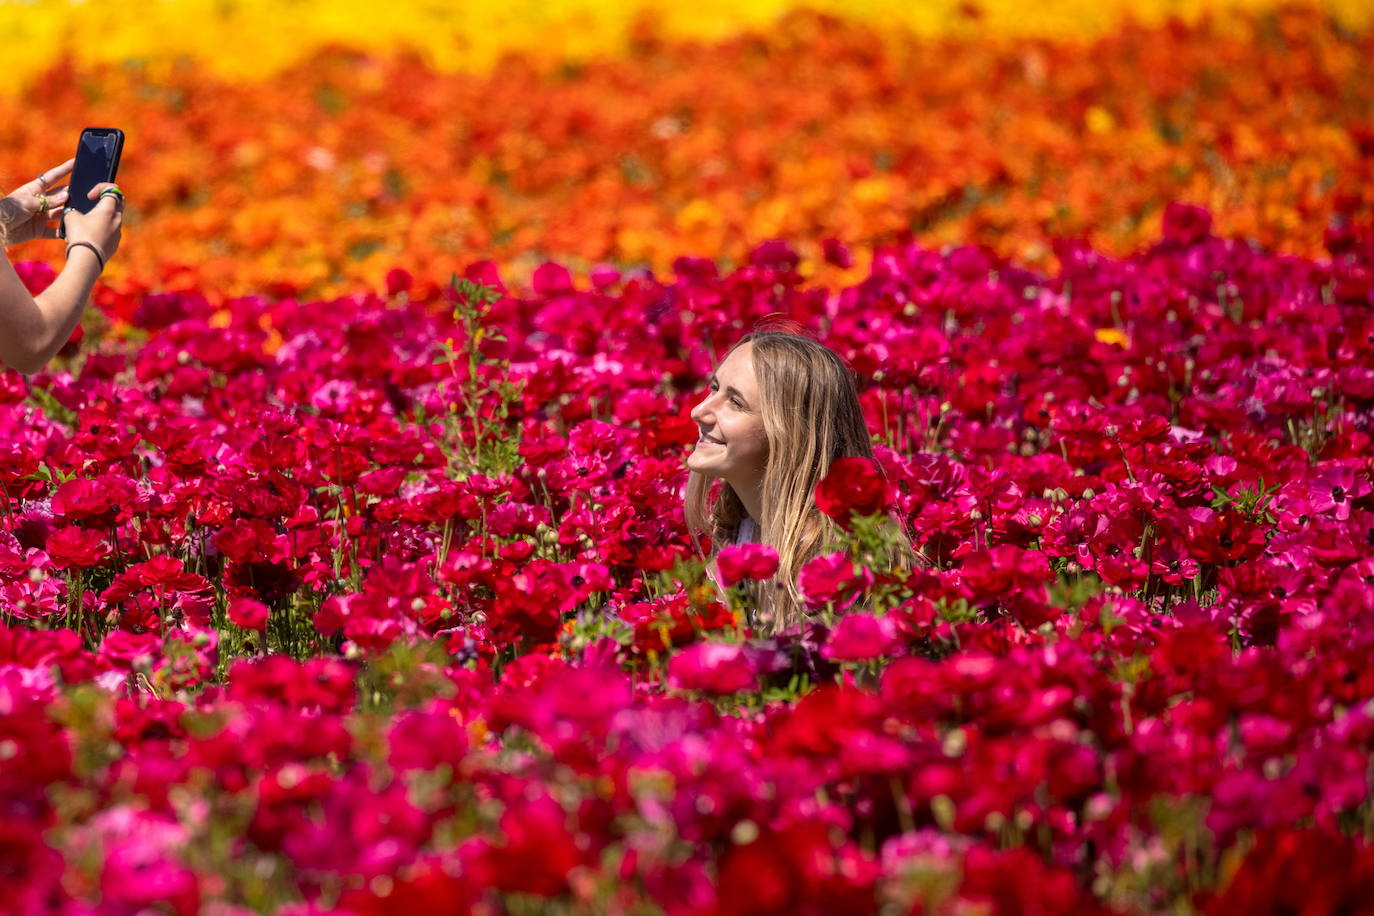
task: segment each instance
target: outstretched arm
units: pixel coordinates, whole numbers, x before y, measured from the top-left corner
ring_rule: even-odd
[[[0,361],[25,374],[33,374],[41,370],[69,338],[81,316],[100,269],[98,260],[90,250],[80,246],[70,253],[67,265],[52,284],[36,297],[30,295],[7,258],[0,259]]]
[[[7,258],[0,258],[0,362],[28,375],[40,371],[65,343],[79,321],[94,284],[106,261],[118,247],[122,222],[122,197],[99,195],[111,185],[101,183],[89,193],[100,201],[87,215],[72,211],[66,214],[67,240],[67,263],[54,282],[35,297],[28,292]],[[70,161],[20,188],[0,203],[0,216],[4,221],[8,241],[56,237],[56,226],[50,224],[48,212],[58,212],[66,199],[64,190],[46,196],[45,186],[70,172]]]

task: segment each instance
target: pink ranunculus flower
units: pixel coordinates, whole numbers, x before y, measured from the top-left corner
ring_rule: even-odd
[[[1353,502],[1368,495],[1371,489],[1370,483],[1358,469],[1350,466],[1330,466],[1317,475],[1312,483],[1311,512],[1316,513],[1330,513],[1337,520],[1344,521],[1350,517]]]
[[[863,588],[872,582],[872,572],[866,568],[857,569],[851,556],[845,550],[813,558],[804,566],[799,576],[799,586],[809,606],[819,607],[833,601],[838,602],[840,606],[848,606]]]
[[[822,657],[836,661],[861,662],[874,660],[891,652],[898,642],[895,624],[891,618],[859,613],[852,613],[840,619],[822,650]]]
[[[100,655],[115,667],[127,671],[133,670],[141,664],[147,664],[161,654],[161,640],[156,633],[148,632],[137,634],[124,630],[117,629],[107,634],[100,646]]]
[[[185,825],[163,814],[142,810],[135,806],[120,804],[106,809],[95,816],[76,837],[78,849],[100,849],[102,862],[98,895],[104,911],[114,913],[146,913],[156,906],[159,911],[189,916],[200,911],[201,895],[198,876],[180,860],[180,851],[186,847],[188,832]]]
[[[756,580],[765,580],[771,578],[779,569],[779,558],[775,549],[767,544],[747,543],[725,547],[717,557],[717,568],[721,586],[728,588],[745,579]]]
[[[247,597],[238,597],[231,600],[227,609],[228,618],[235,624],[243,629],[261,631],[265,630],[271,612],[267,605],[255,599]]]
[[[722,643],[696,643],[673,656],[669,666],[669,683],[679,690],[697,690],[714,694],[728,694],[752,688],[756,685],[756,671],[741,645]]]

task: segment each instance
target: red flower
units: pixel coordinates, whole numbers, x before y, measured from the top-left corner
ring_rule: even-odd
[[[74,526],[57,529],[49,537],[45,546],[54,567],[59,569],[76,568],[87,568],[100,565],[109,555],[110,550],[101,533]]]
[[[965,859],[963,884],[960,889],[960,897],[995,913],[1043,913],[1094,912],[1092,902],[1079,887],[1072,873],[1067,870],[1046,865],[1040,856],[1024,847],[1017,847],[1004,851],[995,851],[983,845],[972,846]]]
[[[831,265],[845,269],[852,267],[854,262],[850,250],[838,240],[833,238],[822,239],[822,248],[824,260]]]
[[[962,570],[964,582],[978,603],[1006,600],[1015,595],[1034,589],[1052,577],[1046,556],[1039,551],[1003,544],[984,550],[973,551],[964,558]]]
[[[799,755],[829,759],[838,757],[858,732],[877,730],[883,704],[877,697],[852,688],[824,684],[803,697],[775,728],[769,751],[772,755],[789,756]]]
[[[831,602],[838,602],[838,606],[845,607],[852,603],[863,589],[872,583],[872,572],[866,568],[857,568],[853,560],[847,552],[841,551],[814,558],[804,566],[799,576],[799,587],[809,605],[819,607]]]
[[[84,338],[84,329],[82,325],[78,324],[73,330],[71,334],[58,353],[58,357],[69,358],[79,352],[81,342]]]
[[[394,298],[403,293],[407,293],[412,289],[414,281],[412,275],[407,271],[401,268],[392,268],[385,276],[386,293],[389,298]]]
[[[722,602],[714,601],[704,606],[694,605],[687,594],[679,594],[648,603],[633,602],[620,607],[619,616],[635,628],[633,646],[638,653],[661,652],[671,647],[686,644],[696,639],[701,633],[724,629],[734,625],[734,617]]]
[[[187,572],[181,559],[167,555],[157,555],[146,561],[131,566],[127,572],[137,574],[138,580],[147,587],[160,588],[170,591],[197,591],[209,588],[209,582],[198,574]]]
[[[250,562],[268,559],[275,533],[269,524],[259,519],[236,519],[211,537],[212,544],[226,557],[237,562]]]
[[[1163,676],[1177,676],[1180,683],[1189,682],[1201,672],[1215,669],[1230,652],[1223,635],[1211,626],[1194,624],[1184,626],[1161,635],[1150,654],[1151,670]]]
[[[589,858],[567,826],[567,814],[554,799],[544,794],[509,807],[501,817],[500,830],[504,840],[499,846],[483,840],[470,841],[463,849],[469,859],[467,871],[479,884],[514,893],[522,893],[542,897],[554,897],[567,891],[570,873]]]
[[[1206,208],[1175,201],[1167,205],[1163,217],[1163,235],[1166,240],[1178,245],[1191,245],[1210,234],[1212,218],[1210,213]]]
[[[722,549],[717,557],[717,569],[721,585],[727,589],[742,580],[765,580],[770,578],[778,571],[779,559],[775,549],[765,544],[749,543],[726,547]]]
[[[382,894],[369,887],[346,890],[340,901],[341,910],[361,916],[411,916],[416,913],[429,912],[455,913],[472,912],[477,894],[457,863],[448,864],[436,857],[414,863],[399,870],[392,882],[387,882]]]
[[[53,514],[71,520],[89,520],[92,525],[103,526],[111,524],[117,511],[117,496],[111,489],[96,481],[76,478],[64,482],[59,486],[52,499]]]
[[[815,491],[816,506],[824,513],[842,524],[848,524],[851,515],[870,516],[884,513],[891,505],[891,491],[887,480],[880,467],[872,460],[860,457],[840,458],[832,463],[828,473],[818,484]]]
[[[1250,522],[1238,513],[1219,511],[1203,506],[1188,510],[1187,533],[1187,545],[1191,553],[1201,562],[1219,563],[1255,559],[1263,550],[1266,543],[1266,533],[1264,529]]]
[[[720,870],[718,916],[733,914],[783,913],[793,911],[799,882],[786,848],[778,838],[765,832],[755,841],[746,845],[732,846],[723,857]]]
[[[1317,829],[1300,830],[1284,827],[1259,831],[1254,845],[1225,889],[1205,910],[1209,913],[1261,912],[1325,913],[1348,912],[1368,912],[1370,896],[1374,891],[1374,848],[1333,833]]]

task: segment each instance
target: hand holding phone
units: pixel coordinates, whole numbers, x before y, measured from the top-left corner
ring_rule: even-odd
[[[115,181],[124,142],[124,133],[116,128],[87,127],[80,134],[68,187],[67,212],[74,211],[85,214],[93,210],[99,200],[89,197],[90,192],[100,183]],[[58,231],[61,238],[67,238],[65,214]]]
[[[81,135],[67,190],[67,206],[62,215],[58,234],[67,241],[67,253],[70,260],[76,248],[88,248],[102,270],[120,244],[123,210],[123,194],[111,183],[117,172],[123,141],[123,131],[110,128],[86,128]],[[109,203],[101,204],[106,196],[110,197]]]
[[[98,184],[104,182],[113,182],[116,178],[124,140],[124,133],[116,128],[100,128],[88,127],[81,132],[68,188],[69,192],[68,207],[87,214],[95,205],[97,201],[88,197],[89,192]]]

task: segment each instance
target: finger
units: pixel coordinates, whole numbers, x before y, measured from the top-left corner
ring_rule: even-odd
[[[65,206],[69,196],[65,189],[61,191],[52,193],[40,193],[33,196],[33,210],[44,218],[49,219],[53,218],[54,214]]]
[[[123,199],[113,194],[99,198],[95,206],[91,209],[91,213],[100,213],[108,218],[116,216],[122,212],[124,205]]]
[[[44,190],[59,182],[71,173],[74,163],[74,159],[70,159],[57,166],[49,168],[42,172],[31,181],[22,187],[25,189],[33,188],[39,191]]]
[[[95,199],[106,190],[112,188],[116,190],[120,190],[117,184],[110,182],[102,182],[95,185],[88,193],[88,198]]]

